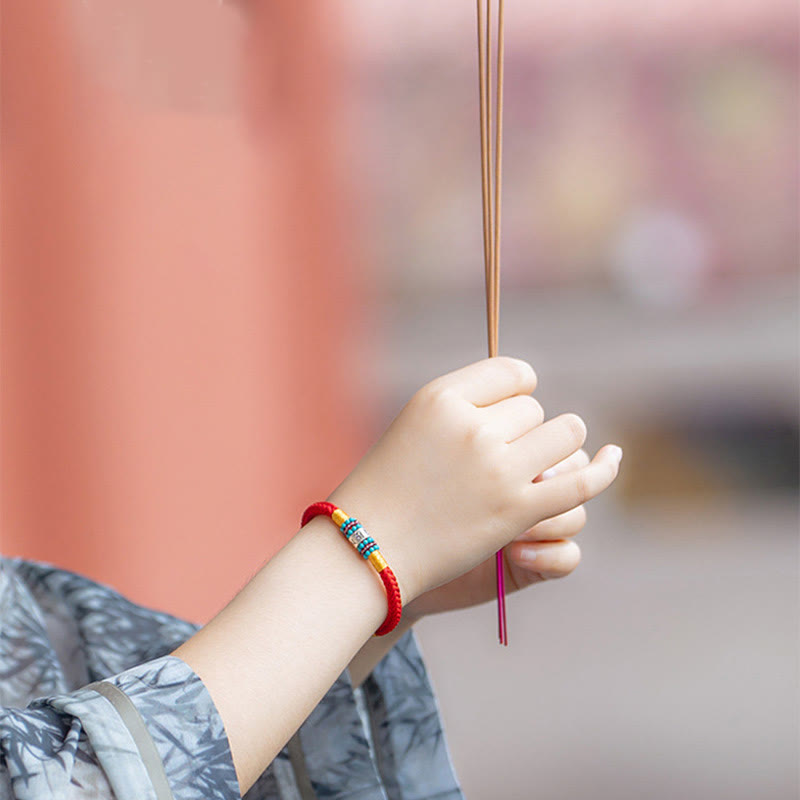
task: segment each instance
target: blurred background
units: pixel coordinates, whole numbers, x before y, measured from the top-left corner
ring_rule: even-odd
[[[303,506],[334,489],[415,390],[433,377],[485,356],[475,24],[473,3],[247,2],[46,0],[2,7],[2,553],[46,560],[110,583],[136,600],[203,623],[296,531]],[[790,0],[731,0],[724,4],[506,1],[506,114],[500,351],[532,362],[541,378],[538,396],[549,415],[572,409],[588,420],[591,449],[617,441],[626,452],[616,489],[592,504],[576,574],[508,598],[509,648],[497,647],[494,604],[424,620],[416,629],[440,703],[454,765],[469,800],[610,798],[788,800],[798,793],[798,9]]]

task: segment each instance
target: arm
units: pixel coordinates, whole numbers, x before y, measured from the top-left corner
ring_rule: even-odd
[[[354,635],[349,657],[367,640],[364,650],[374,654],[365,676],[403,634],[397,630],[385,637],[371,636],[386,612],[385,590],[371,567],[360,559],[329,522],[321,520],[303,529],[256,577],[211,626],[230,626],[215,664],[233,678],[224,681],[245,686],[233,703],[239,711],[258,705],[260,713],[254,715],[255,736],[235,714],[223,717],[198,674],[179,656],[198,642],[183,643],[174,654],[139,663],[132,654],[125,661],[124,637],[113,637],[113,625],[123,621],[136,641],[159,638],[127,608],[119,609],[94,585],[68,587],[83,611],[98,618],[87,630],[96,636],[103,630],[116,641],[113,654],[104,652],[102,661],[120,672],[77,690],[32,702],[28,708],[0,708],[0,795],[22,800],[100,798],[127,800],[147,796],[151,785],[169,785],[175,797],[238,797],[262,770],[258,763],[250,778],[242,775],[240,758],[233,759],[238,736],[271,746],[263,737],[274,733],[276,756],[303,720],[325,700],[324,710],[337,712],[305,731],[305,743],[314,762],[311,776],[323,786],[340,757],[316,739],[335,728],[341,740],[354,747],[352,724],[357,718],[342,675],[348,660],[346,638],[364,620],[363,631]],[[36,637],[35,606],[25,606],[26,588],[13,572],[14,582],[3,594],[4,600],[16,599],[0,635],[0,662],[18,683],[25,683],[23,656],[39,647],[44,662],[49,654],[45,631]],[[16,623],[22,628],[29,651],[8,652],[4,645],[12,642]],[[278,627],[264,621],[260,611],[278,612]],[[291,673],[288,679],[271,660],[281,658]],[[173,639],[172,649],[196,631],[191,630]],[[349,618],[358,622],[343,632],[336,626]],[[330,642],[344,645],[338,657]],[[215,650],[196,648],[213,659]],[[302,688],[293,697],[292,679]],[[384,733],[387,737],[399,723],[391,723]],[[302,619],[316,615],[316,627]],[[437,762],[426,750],[428,767]],[[394,665],[395,680],[405,670]],[[248,676],[262,672],[261,682]],[[303,648],[316,639],[318,648]],[[246,661],[248,670],[236,669]]]
[[[327,519],[313,519],[280,550],[215,618],[172,653],[188,664],[203,680],[224,722],[242,794],[246,792],[285,745],[348,664],[381,624],[386,612],[385,591],[376,573],[358,557]],[[369,643],[369,654],[381,645]]]
[[[53,789],[67,782],[74,789],[75,744],[79,742],[81,769],[103,769],[118,800],[142,797],[140,787],[165,783],[191,798],[195,787],[212,787],[203,797],[237,797],[250,788],[336,683],[350,664],[359,683],[374,668],[372,715],[395,721],[375,725],[380,747],[396,756],[397,774],[413,775],[431,764],[430,752],[417,746],[424,768],[409,750],[409,735],[417,742],[421,720],[431,715],[432,694],[425,681],[398,682],[392,655],[408,662],[408,653],[392,652],[378,664],[393,642],[373,642],[372,635],[386,614],[385,592],[377,573],[365,566],[327,520],[317,518],[301,529],[214,619],[171,653],[69,694],[34,701],[27,710],[0,709],[0,777],[24,799],[66,795]],[[433,381],[417,393],[329,500],[356,512],[367,528],[379,532],[380,544],[399,581],[409,625],[421,610],[408,611],[418,597],[463,575],[531,527],[573,509],[604,490],[617,475],[619,448],[605,448],[585,467],[541,482],[533,480],[580,448],[587,432],[581,419],[568,413],[544,423],[541,407],[527,395],[535,385],[535,374],[524,362],[500,357],[475,363]],[[308,729],[310,763],[328,747],[326,725]],[[326,783],[335,788],[351,765],[336,763]],[[409,719],[406,704],[416,691],[420,718]],[[343,711],[353,698],[340,698]],[[405,637],[407,651],[414,637]]]
[[[586,425],[575,414],[565,414],[543,423],[544,411],[530,395],[537,377],[528,363],[500,357],[482,360],[434,380],[416,394],[329,500],[356,513],[367,529],[379,532],[380,546],[396,574],[405,604],[477,566],[533,525],[572,509],[604,490],[615,478],[619,459],[606,447],[585,468],[538,483],[533,479],[581,448],[586,438]],[[175,651],[203,680],[224,722],[242,792],[247,790],[302,724],[329,688],[367,642],[385,615],[386,601],[379,576],[353,556],[352,548],[324,519],[316,518],[301,530],[211,622]],[[373,644],[354,662],[359,680],[378,651]]]

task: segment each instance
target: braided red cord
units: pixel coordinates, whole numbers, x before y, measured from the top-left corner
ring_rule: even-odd
[[[386,567],[378,573],[386,589],[388,608],[387,616],[374,635],[381,636],[388,634],[399,624],[402,614],[402,602],[400,590],[396,577],[390,567]],[[313,503],[306,508],[301,518],[301,527],[305,526],[310,520],[319,515],[325,515],[330,517],[337,508],[335,504],[324,501]]]
[[[328,515],[330,518],[337,507],[333,504],[328,502],[317,502],[308,506],[305,510],[302,517],[301,527],[305,526],[313,517],[320,515]]]
[[[387,634],[393,630],[399,623],[402,615],[402,605],[400,592],[398,582],[391,568],[387,566],[379,573],[378,573],[383,582],[387,592],[388,612],[386,617],[383,623],[375,633],[376,636],[382,636]]]

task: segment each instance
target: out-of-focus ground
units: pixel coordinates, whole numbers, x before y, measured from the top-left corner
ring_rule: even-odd
[[[773,498],[705,511],[670,509],[659,515],[628,514],[611,499],[596,503],[581,543],[585,561],[569,579],[535,588],[508,601],[509,648],[497,645],[495,605],[429,619],[419,625],[419,638],[439,699],[455,769],[469,800],[582,800],[586,799],[789,800],[797,797],[798,702],[796,505]]]

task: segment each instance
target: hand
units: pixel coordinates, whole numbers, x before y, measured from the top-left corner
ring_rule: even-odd
[[[580,547],[570,539],[582,530],[586,521],[585,507],[580,505],[564,513],[539,523],[519,536],[504,548],[505,578],[505,591],[509,594],[545,580],[564,577],[570,574],[580,562]],[[496,599],[496,562],[493,556],[463,575],[418,597],[404,608],[403,615],[413,621],[432,614],[467,608]],[[551,469],[546,476],[539,476],[536,480],[546,479],[584,467],[589,463],[589,456],[581,449]]]
[[[398,579],[404,604],[474,569],[537,524],[573,509],[605,490],[617,475],[616,448],[604,448],[588,465],[540,482],[535,478],[579,450],[586,439],[586,426],[576,414],[565,414],[543,423],[543,410],[530,394],[536,387],[536,375],[530,365],[516,358],[498,357],[481,360],[433,380],[415,394],[385,432],[328,500],[359,519],[375,538]]]

